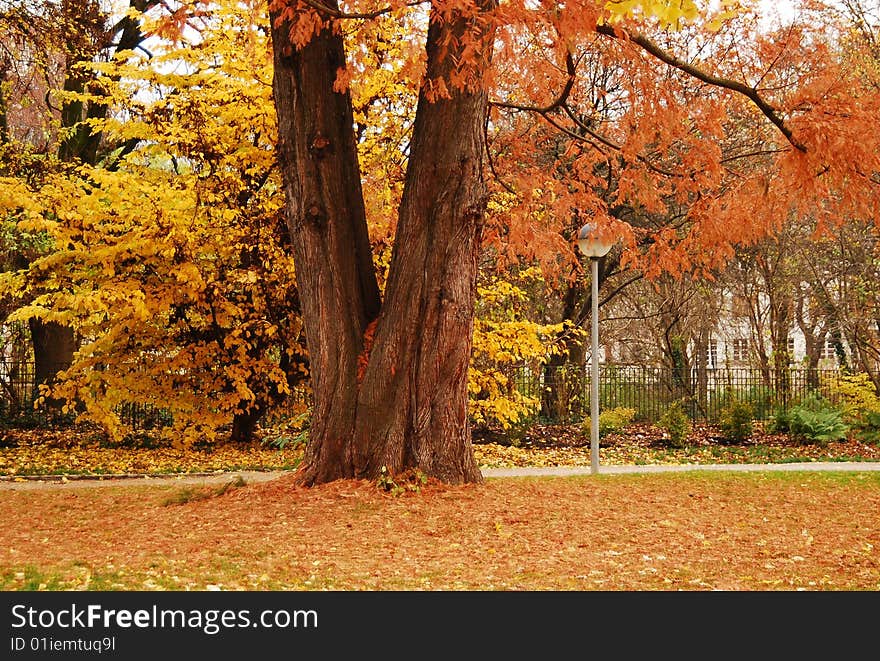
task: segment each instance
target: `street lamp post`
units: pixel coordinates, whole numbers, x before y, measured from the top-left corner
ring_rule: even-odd
[[[598,260],[609,252],[613,244],[599,237],[596,225],[589,223],[579,229],[577,241],[580,252],[590,258],[591,266],[591,400],[590,407],[591,429],[591,474],[597,474],[599,466],[599,401],[598,330]]]

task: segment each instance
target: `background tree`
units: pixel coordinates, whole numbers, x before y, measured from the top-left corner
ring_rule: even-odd
[[[280,241],[277,171],[274,158],[275,124],[271,100],[271,69],[266,36],[253,22],[258,6],[218,2],[213,13],[201,15],[198,47],[167,48],[153,56],[124,49],[108,62],[92,62],[88,70],[93,89],[68,93],[68,103],[113,110],[75,125],[76,135],[100,135],[106,156],[98,165],[79,159],[77,166],[50,172],[35,185],[19,178],[6,179],[19,231],[43,238],[51,248],[2,280],[6,294],[18,301],[11,320],[36,318],[75,329],[85,342],[51,394],[78,407],[82,417],[102,423],[115,437],[125,433],[118,414],[123,404],[145,404],[172,412],[178,437],[186,441],[212,439],[231,419],[233,440],[249,440],[261,415],[281,403],[306,376],[306,358],[301,342],[293,264]],[[159,27],[152,18],[143,16],[148,31]]]
[[[106,154],[101,151],[102,137],[91,122],[106,118],[108,107],[94,94],[87,102],[82,94],[96,92],[97,79],[87,64],[117,52],[138,48],[144,37],[134,16],[123,15],[113,23],[109,8],[96,0],[64,0],[60,3],[36,0],[18,4],[3,3],[0,15],[0,42],[5,47],[0,65],[16,108],[12,110],[3,93],[3,131],[6,154],[7,175],[22,176],[23,172],[14,168],[42,161],[41,171],[62,170],[66,164],[97,164]],[[28,319],[34,358],[34,386],[51,383],[57,372],[71,365],[79,341],[74,328],[57,319],[33,316]],[[32,241],[21,240],[13,266],[19,268],[41,254]],[[130,7],[135,13],[144,11],[155,3],[150,0],[131,0]],[[36,148],[43,158],[25,156],[13,159],[11,149],[31,151]],[[57,149],[54,160],[48,150],[52,144]]]

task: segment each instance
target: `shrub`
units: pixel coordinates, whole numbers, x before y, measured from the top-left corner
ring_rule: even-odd
[[[860,441],[867,443],[876,444],[880,443],[880,411],[867,411],[858,423],[856,429],[857,436]]]
[[[308,437],[311,419],[311,409],[289,418],[269,423],[263,432],[261,442],[265,445],[271,445],[281,450],[297,448],[306,444]]]
[[[818,409],[814,410],[803,406],[798,406],[791,410],[790,429],[793,438],[802,442],[815,442],[824,443],[845,439],[849,428],[842,418],[842,414],[840,410],[833,408]]]
[[[788,433],[790,430],[790,424],[791,414],[788,409],[780,406],[775,409],[767,429],[772,433]]]
[[[834,379],[830,379],[826,382],[828,390],[840,403],[844,420],[850,422],[860,421],[868,411],[880,411],[880,399],[877,394],[875,385],[868,374],[860,373],[852,375],[841,375]]]
[[[799,403],[797,406],[792,409],[792,413],[796,407],[797,408],[813,411],[823,411],[835,409],[834,405],[818,391],[810,391]]]
[[[771,403],[775,396],[774,391],[765,386],[751,386],[747,388],[725,388],[718,396],[724,404],[724,408],[731,406],[738,402],[749,405],[752,411],[751,415],[753,419],[763,419],[768,416],[771,409]]]
[[[501,431],[501,442],[514,447],[521,447],[525,444],[527,434],[534,424],[532,420],[527,418],[522,419],[509,423],[509,425]]]
[[[665,437],[672,446],[681,446],[689,435],[691,431],[691,422],[681,402],[673,402],[661,416],[658,422],[658,426],[664,431]]]
[[[748,403],[740,401],[734,401],[724,408],[721,413],[719,422],[723,438],[726,442],[739,444],[744,442],[751,437],[753,430],[753,409]]]
[[[601,410],[599,416],[599,433],[600,437],[604,437],[612,433],[618,433],[624,430],[626,426],[632,423],[636,414],[636,410],[632,408],[622,407],[605,410]],[[591,417],[587,416],[582,423],[583,434],[589,436],[591,428]]]

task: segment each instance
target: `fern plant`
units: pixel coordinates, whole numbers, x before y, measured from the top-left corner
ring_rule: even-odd
[[[876,444],[880,444],[880,411],[866,411],[857,426],[856,432],[859,440],[866,443]]]
[[[778,433],[781,434],[790,432],[791,411],[781,405],[774,410],[773,415],[768,425],[768,431],[771,433]]]
[[[790,431],[793,438],[802,442],[816,442],[824,444],[830,442],[846,439],[849,428],[842,418],[841,410],[830,408],[814,410],[800,406],[794,408],[791,413],[790,424]]]

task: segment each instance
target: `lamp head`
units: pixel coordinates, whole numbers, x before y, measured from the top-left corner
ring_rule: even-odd
[[[585,256],[592,258],[597,258],[605,256],[610,250],[613,245],[613,243],[599,237],[597,233],[597,226],[592,223],[587,223],[578,231],[577,241],[579,249]]]

